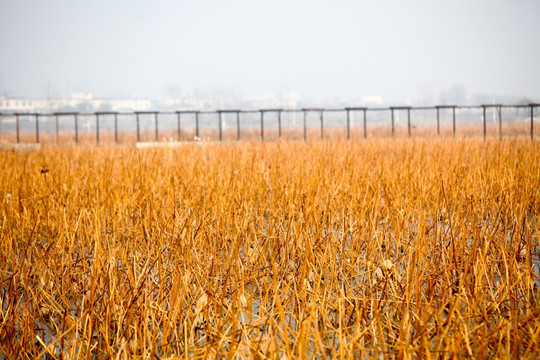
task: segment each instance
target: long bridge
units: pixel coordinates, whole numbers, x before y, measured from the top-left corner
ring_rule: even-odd
[[[265,141],[265,130],[277,130],[277,137],[282,137],[284,130],[283,114],[302,114],[302,124],[292,126],[300,131],[304,140],[308,139],[308,129],[317,128],[321,138],[325,138],[325,132],[331,128],[325,120],[331,113],[342,113],[341,118],[345,121],[342,127],[346,132],[346,138],[351,140],[352,114],[361,114],[361,126],[353,128],[359,132],[359,137],[367,138],[369,120],[373,113],[387,112],[389,123],[379,120],[373,123],[390,127],[390,137],[396,134],[396,117],[400,114],[406,113],[407,121],[407,136],[412,136],[412,129],[416,128],[412,123],[412,114],[419,111],[430,111],[434,113],[432,126],[436,128],[437,136],[441,136],[441,114],[452,115],[451,135],[456,137],[456,113],[465,111],[481,113],[482,119],[482,133],[485,140],[487,136],[487,112],[491,112],[497,120],[499,139],[503,134],[503,109],[513,109],[523,111],[525,119],[530,116],[528,131],[530,138],[534,139],[535,114],[540,102],[521,105],[487,104],[472,106],[446,105],[422,106],[360,107],[328,108],[309,108],[293,109],[271,108],[253,110],[231,109],[209,110],[145,111],[121,112],[102,111],[90,112],[23,113],[25,112],[0,113],[0,139],[5,140],[11,134],[17,144],[23,142],[28,143],[28,137],[22,142],[21,133],[35,133],[34,143],[40,144],[40,124],[49,123],[48,119],[54,119],[54,128],[46,132],[55,134],[57,143],[60,137],[60,124],[68,118],[73,119],[73,130],[75,143],[79,143],[81,130],[80,117],[86,117],[87,128],[89,128],[89,118],[94,118],[95,143],[100,144],[100,134],[114,132],[114,142],[119,144],[119,116],[132,118],[129,132],[136,131],[136,142],[142,142],[142,133],[150,127],[141,128],[141,118],[153,119],[153,136],[155,141],[159,141],[160,131],[160,119],[166,116],[176,118],[176,125],[172,128],[169,120],[168,133],[175,132],[177,142],[182,140],[182,132],[188,128],[181,121],[189,116],[195,125],[190,127],[193,133],[193,139],[200,139],[203,128],[200,120],[202,116],[212,116],[217,121],[211,126],[219,141],[224,141],[224,117],[234,117],[236,130],[232,137],[241,141],[242,127],[242,117],[249,115],[252,121],[244,125],[244,129],[257,130],[259,139]],[[27,127],[25,131],[21,130],[22,118],[28,124],[34,122],[33,130]],[[308,114],[315,114],[317,125],[308,124]],[[7,123],[14,124],[14,128],[6,132]],[[270,125],[268,120],[271,115],[274,121]],[[106,128],[103,127],[105,119],[109,120]],[[253,122],[254,117],[259,120],[257,124]]]

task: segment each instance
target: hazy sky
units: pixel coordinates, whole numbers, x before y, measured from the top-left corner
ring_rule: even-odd
[[[253,0],[204,1],[80,0],[0,0],[0,93],[31,97],[51,95],[68,96],[74,91],[91,91],[95,97],[146,97],[153,98],[221,94],[246,97],[271,92],[277,93],[296,92],[303,99],[334,99],[355,100],[362,96],[379,95],[388,103],[431,98],[438,102],[441,93],[456,90],[472,94],[528,96],[540,102],[540,0],[377,1]]]

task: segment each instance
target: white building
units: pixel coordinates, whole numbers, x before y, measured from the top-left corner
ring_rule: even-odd
[[[12,113],[16,112],[27,113],[47,113],[67,111],[87,112],[106,111],[142,111],[151,109],[153,105],[150,100],[132,99],[94,99],[91,93],[73,93],[70,99],[63,99],[59,98],[53,99],[37,99],[13,98],[0,95],[0,112],[5,113]]]
[[[41,99],[32,99],[11,97],[0,95],[0,113],[42,113],[69,112],[92,113],[102,111],[125,112],[155,110],[165,111],[186,110],[210,110],[231,108],[248,108],[253,109],[272,108],[295,109],[298,105],[298,95],[294,93],[282,94],[268,93],[257,96],[239,99],[228,99],[224,97],[218,101],[214,100],[195,98],[169,99],[162,99],[155,101],[140,99],[97,99],[89,92],[76,92],[68,99],[59,98]]]

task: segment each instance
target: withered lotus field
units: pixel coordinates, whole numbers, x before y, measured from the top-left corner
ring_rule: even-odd
[[[220,144],[189,144],[179,147],[138,149],[126,146],[43,147],[34,151],[0,151],[0,353],[5,358],[121,359],[190,358],[441,358],[460,357],[489,358],[538,358],[540,354],[540,143],[528,140],[490,140],[372,139],[363,141],[251,142]]]

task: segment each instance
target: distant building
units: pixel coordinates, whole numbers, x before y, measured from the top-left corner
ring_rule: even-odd
[[[0,96],[0,112],[36,112],[36,109],[41,109],[45,107],[45,103],[44,100],[29,99],[21,98],[11,98],[1,95]]]
[[[294,93],[281,95],[270,93],[248,98],[236,99],[228,99],[224,97],[217,100],[194,98],[173,99],[167,98],[155,101],[140,99],[104,99],[94,98],[91,92],[74,92],[69,99],[56,98],[50,99],[33,99],[10,97],[0,94],[0,112],[7,113],[13,113],[17,112],[32,113],[72,112],[89,113],[103,111],[126,112],[151,110],[160,111],[193,110],[206,110],[232,108],[249,108],[253,109],[268,108],[295,108],[298,104],[298,95]]]
[[[370,96],[362,96],[361,99],[362,103],[367,106],[378,106],[382,105],[383,101],[382,96],[374,95]]]
[[[144,111],[152,108],[153,104],[150,100],[130,99],[94,99],[91,93],[73,93],[70,99],[63,99],[59,98],[53,99],[32,99],[9,97],[0,95],[0,112],[5,112],[10,113],[14,112],[45,113],[69,111],[85,112],[108,111],[134,111],[139,110]]]

